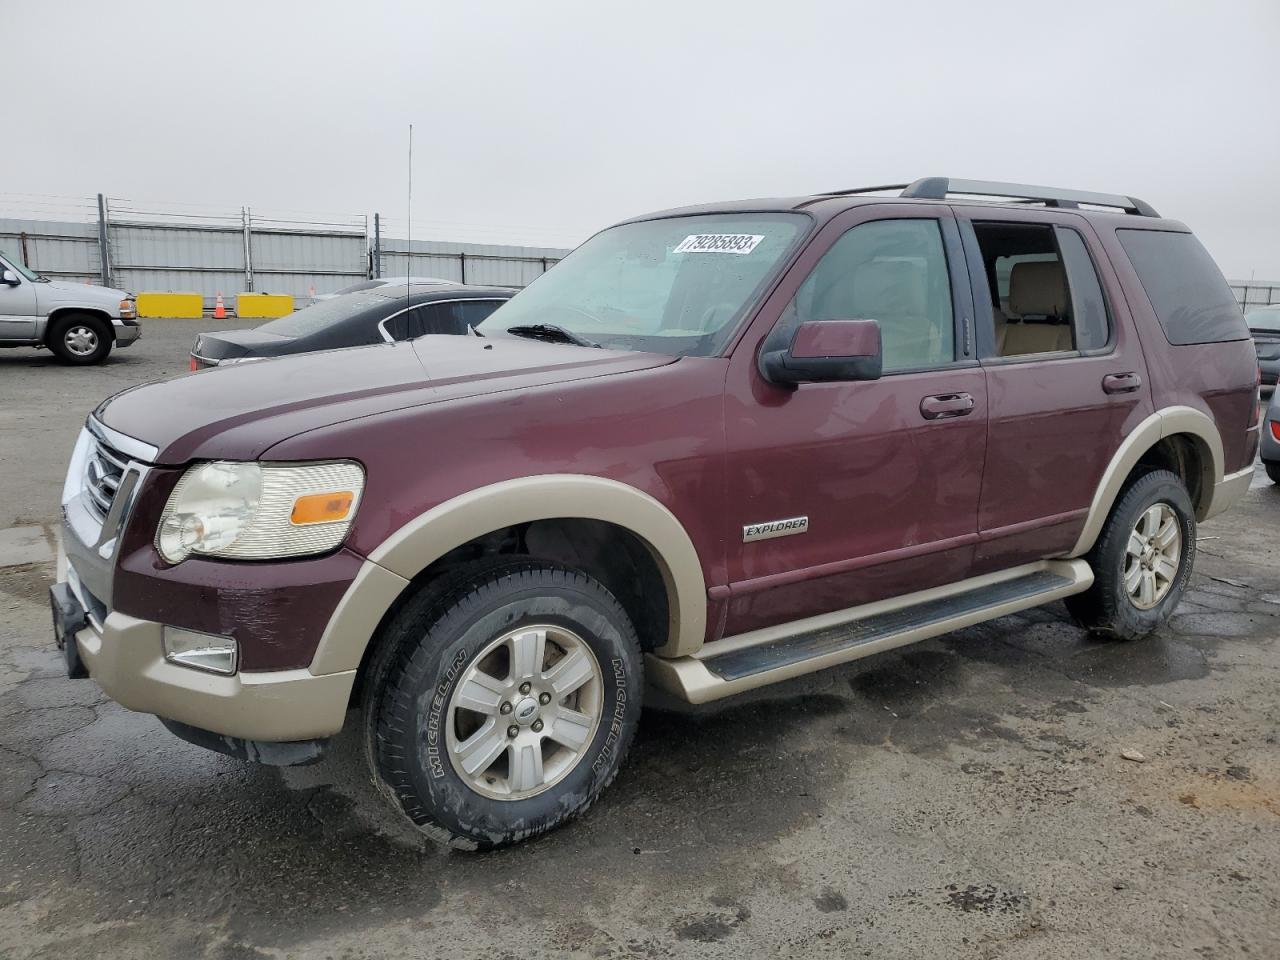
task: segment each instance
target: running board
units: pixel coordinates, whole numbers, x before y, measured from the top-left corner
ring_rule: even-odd
[[[1084,560],[1045,561],[903,596],[710,642],[692,656],[668,659],[648,654],[646,668],[653,684],[691,703],[703,703],[916,642],[1085,591],[1093,584],[1093,573]]]

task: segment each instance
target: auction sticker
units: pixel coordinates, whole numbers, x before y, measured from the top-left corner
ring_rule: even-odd
[[[743,255],[750,254],[763,239],[764,235],[736,234],[702,234],[688,236],[675,247],[673,253],[725,253]]]

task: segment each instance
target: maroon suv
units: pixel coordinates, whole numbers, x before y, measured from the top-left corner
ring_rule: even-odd
[[[1228,507],[1248,488],[1257,442],[1254,346],[1228,285],[1189,229],[1129,197],[934,178],[899,187],[701,206],[637,218],[600,232],[467,336],[438,336],[232,368],[127,390],[98,407],[77,443],[64,491],[66,576],[52,591],[56,631],[72,675],[90,675],[124,706],[158,715],[177,735],[224,752],[278,764],[312,760],[357,707],[376,780],[422,831],[457,846],[491,847],[539,834],[583,811],[618,772],[638,722],[647,682],[699,704],[1061,598],[1084,627],[1122,640],[1147,635],[1177,606],[1193,566],[1196,524]]]

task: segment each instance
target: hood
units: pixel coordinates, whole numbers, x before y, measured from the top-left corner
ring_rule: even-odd
[[[273,445],[299,433],[358,418],[458,399],[664,366],[677,359],[669,355],[611,351],[518,339],[456,336],[431,336],[405,342],[289,356],[260,363],[237,364],[135,387],[105,400],[95,413],[109,427],[159,448],[158,463],[180,464],[192,459],[255,459]]]
[[[243,357],[249,354],[268,356],[292,344],[296,338],[261,332],[255,329],[210,332],[198,335],[193,346],[193,353],[200,357],[215,360]]]
[[[55,307],[66,306],[97,307],[105,310],[113,316],[118,316],[120,300],[130,298],[130,294],[122,290],[88,284],[74,283],[65,281],[51,280],[35,284],[37,301],[44,313],[50,313]]]

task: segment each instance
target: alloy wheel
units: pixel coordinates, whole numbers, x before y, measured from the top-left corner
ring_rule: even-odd
[[[1146,610],[1155,607],[1169,592],[1178,573],[1182,551],[1182,528],[1178,515],[1169,503],[1159,502],[1147,508],[1139,517],[1129,536],[1125,556],[1124,584],[1131,602],[1139,609]]]
[[[487,797],[502,800],[523,800],[548,790],[577,766],[593,739],[600,722],[604,689],[602,672],[594,652],[577,633],[557,625],[529,625],[504,634],[487,645],[469,665],[450,698],[447,714],[446,744],[454,770],[470,788]]]

